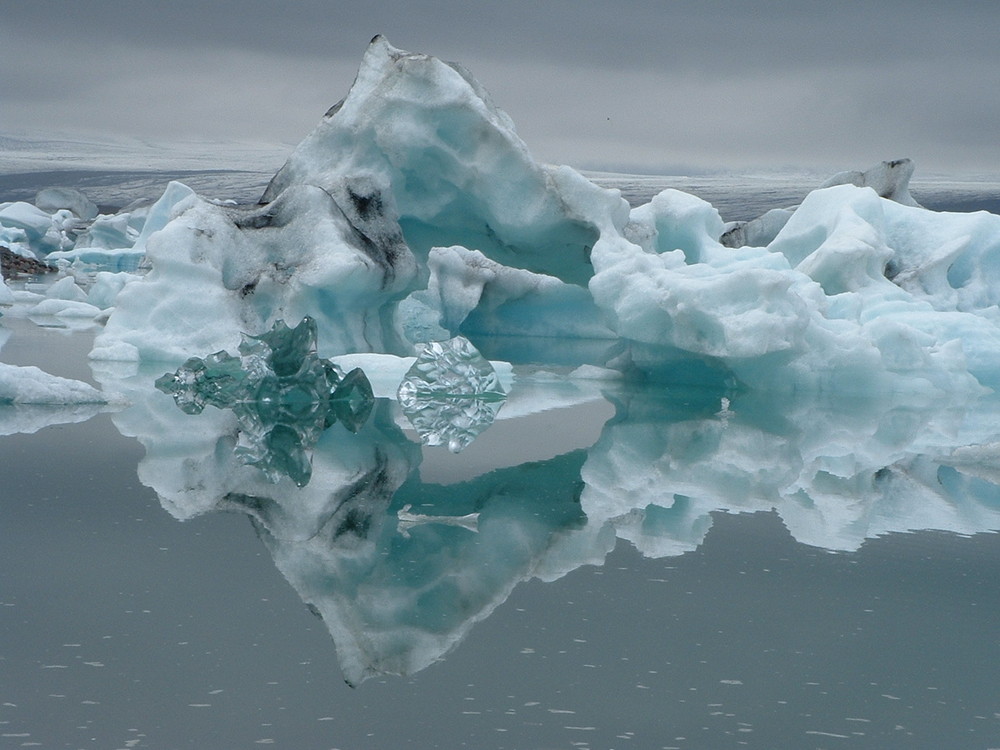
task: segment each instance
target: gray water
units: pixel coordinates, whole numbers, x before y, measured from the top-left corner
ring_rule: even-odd
[[[232,415],[212,408],[192,417],[151,386],[159,372],[120,373],[87,363],[94,328],[75,331],[0,317],[0,360],[126,391],[129,407],[0,411],[0,748],[432,748],[1000,748],[1000,494],[994,470],[942,460],[930,437],[950,432],[974,442],[1000,424],[1000,402],[988,399],[965,412],[885,401],[779,399],[721,389],[518,381],[494,424],[460,455],[421,446],[392,401],[381,400],[356,436],[335,424],[312,449],[313,478],[306,487],[267,480],[236,458],[239,428]],[[807,188],[800,179],[735,191],[732,182],[698,179],[689,182],[733,220],[799,201]],[[941,202],[986,204],[998,193],[950,183],[936,186]],[[853,477],[808,471],[810,462],[851,450],[857,465]],[[649,177],[614,183],[634,203],[663,186]],[[473,528],[446,521],[477,513]],[[406,524],[407,505],[425,522]]]
[[[283,513],[224,499],[181,522],[176,498],[202,496],[173,482],[198,460],[215,467],[218,482],[232,482],[232,461],[207,456],[185,443],[222,418],[218,410],[191,418],[155,389],[138,385],[130,408],[1,438],[0,747],[139,748],[456,748],[988,748],[1000,746],[1000,629],[1000,495],[993,485],[975,480],[951,498],[964,531],[910,530],[903,499],[840,498],[845,508],[868,504],[847,527],[796,521],[797,500],[744,501],[746,480],[732,475],[729,488],[706,476],[702,490],[654,489],[638,537],[585,517],[579,505],[600,459],[636,438],[632,451],[667,435],[678,482],[686,462],[698,472],[695,451],[710,452],[704,467],[719,463],[704,440],[713,428],[784,430],[783,442],[803,437],[735,396],[728,416],[714,414],[715,393],[614,393],[499,423],[472,445],[485,450],[471,472],[458,457],[436,458],[388,419],[391,402],[356,437],[334,427],[314,453],[314,482],[331,482],[323,466],[339,466],[358,443],[379,447],[387,469],[410,465],[403,485],[359,506],[368,520],[349,534],[291,535],[307,501],[337,487],[266,485]],[[378,623],[406,641],[408,628],[457,638],[425,667],[407,675],[377,674],[349,687],[332,616]],[[14,326],[0,360],[22,364],[30,357],[77,372],[90,335]],[[426,523],[404,533],[396,518],[404,501],[433,516],[480,512],[478,530]],[[516,437],[547,428],[570,423],[543,448],[523,448]],[[941,467],[939,479],[951,487],[956,477]],[[679,439],[693,429],[703,437]]]

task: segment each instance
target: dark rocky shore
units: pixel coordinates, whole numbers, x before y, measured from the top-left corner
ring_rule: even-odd
[[[53,272],[57,270],[54,266],[49,265],[32,258],[25,257],[12,252],[6,247],[0,247],[0,274],[4,280],[26,275],[35,275]]]

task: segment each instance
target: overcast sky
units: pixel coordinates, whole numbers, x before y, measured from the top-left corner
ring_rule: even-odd
[[[227,4],[188,0],[6,1],[0,18],[0,132],[27,134],[56,131],[138,136],[155,141],[236,139],[295,145],[348,89],[369,38],[381,32],[397,47],[464,63],[512,118],[537,159],[580,167],[662,172],[701,169],[739,170],[789,166],[828,170],[862,168],[882,159],[911,157],[919,172],[1000,173],[1000,2],[925,2],[918,0],[774,0],[751,2],[700,0],[509,0],[491,3],[403,0],[354,2],[246,0]]]

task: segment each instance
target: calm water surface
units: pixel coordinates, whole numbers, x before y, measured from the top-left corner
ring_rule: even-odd
[[[420,447],[392,401],[382,400],[356,436],[334,424],[314,446],[310,484],[272,482],[234,456],[241,437],[232,415],[212,408],[190,417],[150,385],[152,376],[88,368],[89,333],[49,330],[5,318],[0,361],[32,365],[127,392],[133,405],[115,412],[0,410],[0,747],[87,748],[725,748],[1000,748],[1000,495],[989,466],[964,464],[934,437],[946,423],[956,443],[984,444],[1000,410],[986,402],[970,413],[885,403],[770,403],[761,396],[686,389],[629,389],[613,384],[518,380],[496,423],[459,456]]]
[[[636,388],[521,373],[495,423],[460,455],[421,446],[394,401],[382,399],[357,435],[334,424],[310,449],[313,476],[306,486],[269,478],[237,457],[250,438],[230,412],[183,413],[151,383],[162,371],[128,372],[87,363],[93,332],[9,317],[0,319],[0,362],[29,365],[127,394],[131,406],[0,410],[0,748],[458,748],[1000,748],[1000,454],[1000,403],[916,405],[886,396],[859,401],[778,399],[715,388]],[[687,190],[713,202],[726,220],[749,219],[773,207],[796,204],[818,180],[800,177],[603,177],[635,205],[666,186]],[[162,192],[163,173],[7,176],[0,183],[3,199],[26,199],[50,183],[78,184],[107,206]],[[912,185],[916,199],[937,210],[999,210],[998,185],[934,180]],[[192,174],[203,192],[253,200],[260,188],[240,174]],[[509,341],[479,348],[504,357]]]

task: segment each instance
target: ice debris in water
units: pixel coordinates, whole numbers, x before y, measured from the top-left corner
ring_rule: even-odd
[[[18,366],[0,363],[0,405],[13,404],[52,405],[85,404],[107,404],[110,399],[101,392],[84,382],[52,375],[33,366]]]
[[[466,447],[491,424],[507,397],[494,368],[466,338],[459,336],[448,340],[425,344],[399,387],[397,397],[403,412],[421,437],[424,444],[432,446],[446,444],[451,451],[457,453]]]
[[[338,421],[351,432],[357,432],[367,419],[374,404],[371,384],[358,367],[345,375],[335,364],[316,356],[317,327],[314,320],[307,316],[293,329],[279,319],[269,332],[256,336],[243,334],[239,358],[224,351],[189,359],[173,374],[167,373],[156,381],[156,388],[171,395],[182,410],[190,414],[202,413],[206,405],[233,410],[239,419],[241,436],[236,452],[244,463],[258,467],[274,482],[287,475],[301,488],[311,477],[310,452],[323,432]]]

